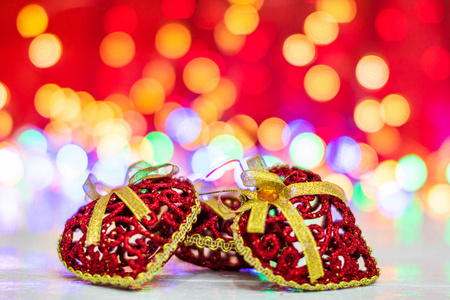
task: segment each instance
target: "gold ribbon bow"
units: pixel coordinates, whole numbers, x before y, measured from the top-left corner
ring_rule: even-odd
[[[128,169],[124,186],[114,189],[112,189],[97,181],[93,174],[89,175],[83,187],[87,197],[91,200],[98,200],[94,208],[88,227],[86,239],[86,245],[97,244],[100,242],[102,222],[110,197],[114,194],[123,201],[139,221],[151,212],[141,199],[128,185],[134,184],[145,179],[150,179],[172,176],[178,173],[179,169],[177,166],[168,163],[154,166],[145,161],[141,161],[131,165]],[[167,174],[159,174],[159,170],[165,170],[166,165],[173,168]],[[108,192],[105,196],[101,196],[97,189],[102,188]]]
[[[343,201],[346,199],[343,190],[338,186],[329,182],[306,182],[298,183],[286,186],[281,178],[276,174],[269,172],[262,158],[258,155],[247,161],[250,170],[244,171],[241,176],[245,186],[250,187],[256,187],[256,191],[246,190],[241,190],[237,188],[214,192],[205,192],[204,194],[237,191],[251,200],[244,202],[240,208],[233,213],[237,213],[251,209],[247,229],[248,233],[264,233],[266,217],[269,209],[269,205],[274,205],[281,211],[289,223],[302,247],[310,276],[311,283],[324,276],[322,261],[312,234],[298,210],[289,200],[290,199],[298,196],[324,194],[336,196]],[[224,204],[220,203],[220,198],[218,202],[219,210],[222,210],[221,215],[225,215],[224,213],[227,209]]]

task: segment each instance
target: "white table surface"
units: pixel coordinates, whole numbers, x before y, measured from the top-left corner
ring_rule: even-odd
[[[424,215],[423,225],[399,226],[398,220],[392,220],[382,217],[376,213],[358,213],[357,222],[362,229],[368,243],[371,247],[381,269],[381,276],[375,284],[370,286],[323,292],[302,292],[290,290],[260,279],[254,271],[227,272],[215,271],[190,265],[173,257],[167,265],[152,280],[140,289],[132,290],[117,287],[99,286],[80,280],[66,270],[59,261],[56,250],[56,242],[60,231],[56,230],[42,234],[35,234],[28,232],[20,232],[13,235],[0,235],[0,299],[150,299],[154,300],[171,299],[284,299],[405,299],[446,299],[450,297],[450,241],[446,242],[450,236],[450,226],[446,225],[446,220],[436,220]]]

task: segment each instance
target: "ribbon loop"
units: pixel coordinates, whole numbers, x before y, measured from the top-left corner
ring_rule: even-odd
[[[137,183],[143,180],[148,179],[167,177],[171,177],[179,172],[178,166],[169,163],[153,166],[143,160],[129,166],[126,177],[125,185],[114,190],[99,182],[97,180],[93,174],[89,175],[83,187],[87,197],[91,200],[97,200],[89,224],[86,236],[86,245],[98,244],[101,238],[101,228],[104,215],[109,201],[114,193],[123,202],[140,222],[142,218],[150,213],[149,209],[142,200],[128,185]],[[98,190],[100,187],[109,192],[102,197]],[[170,171],[163,174],[158,173],[168,166],[172,167]]]

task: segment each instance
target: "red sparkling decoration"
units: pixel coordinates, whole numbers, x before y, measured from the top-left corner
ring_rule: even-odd
[[[308,226],[311,231],[316,242],[319,253],[321,257],[325,275],[317,281],[321,284],[347,282],[369,278],[379,274],[375,261],[371,256],[369,248],[361,234],[361,230],[355,223],[355,218],[348,206],[337,197],[326,195],[301,196],[290,199],[291,203],[295,205],[304,220],[316,220],[314,224]],[[295,246],[297,239],[282,213],[274,206],[270,206],[266,221],[265,234],[248,233],[247,228],[250,212],[248,211],[243,214],[239,222],[239,233],[244,241],[244,245],[251,248],[254,257],[259,259],[263,267],[271,269],[275,275],[280,275],[288,281],[292,280],[300,284],[310,284],[308,270],[304,260],[304,253]],[[286,185],[302,182],[314,182],[321,181],[320,175],[294,167],[274,167],[269,170],[280,176]]]
[[[163,251],[163,245],[171,242],[171,237],[174,232],[178,231],[180,226],[188,216],[196,198],[194,189],[190,182],[172,178],[147,179],[130,187],[142,200],[152,212],[139,222],[122,200],[114,195],[110,198],[102,224],[100,245],[85,245],[88,226],[97,200],[93,201],[79,209],[77,213],[66,222],[64,231],[59,246],[62,260],[66,263],[67,267],[84,273],[115,276],[129,276],[135,279],[138,274],[146,272],[147,265],[154,261],[155,255]]]

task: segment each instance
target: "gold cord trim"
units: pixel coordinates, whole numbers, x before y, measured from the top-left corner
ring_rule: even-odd
[[[208,248],[212,250],[216,250],[219,249],[224,252],[234,251],[235,249],[235,244],[233,241],[229,242],[227,242],[223,239],[219,238],[218,239],[214,239],[208,236],[204,237],[203,237],[198,234],[194,234],[190,236],[187,236],[184,242],[184,245],[189,246],[193,245],[194,244],[199,248]]]
[[[270,281],[276,283],[281,286],[285,286],[297,289],[313,291],[319,291],[332,290],[352,287],[365,286],[374,283],[379,278],[380,270],[378,267],[378,274],[370,278],[364,278],[358,281],[354,280],[347,282],[343,281],[339,283],[317,284],[299,284],[294,281],[286,281],[281,275],[274,275],[271,269],[263,267],[259,259],[253,257],[252,250],[248,247],[244,246],[244,242],[242,237],[238,235],[238,223],[243,213],[240,213],[234,220],[232,227],[236,250],[242,257],[243,255],[245,261],[255,268],[260,273],[266,277]],[[373,251],[369,248],[369,252]],[[375,263],[376,265],[376,261],[373,257]]]
[[[79,270],[75,271],[72,267],[68,267],[65,261],[63,261],[60,251],[60,247],[59,245],[62,238],[61,235],[58,241],[58,252],[59,258],[63,264],[71,273],[84,280],[92,282],[96,284],[103,284],[120,285],[125,287],[132,286],[137,287],[152,279],[156,272],[159,271],[179,245],[185,238],[187,233],[192,229],[192,225],[197,221],[197,217],[201,210],[201,208],[197,191],[194,188],[195,194],[195,204],[192,208],[185,222],[181,224],[179,230],[172,234],[172,242],[162,245],[163,250],[164,251],[155,255],[155,260],[147,265],[147,271],[144,273],[137,274],[136,280],[129,276],[124,277],[117,275],[114,276],[97,274],[83,273]]]

